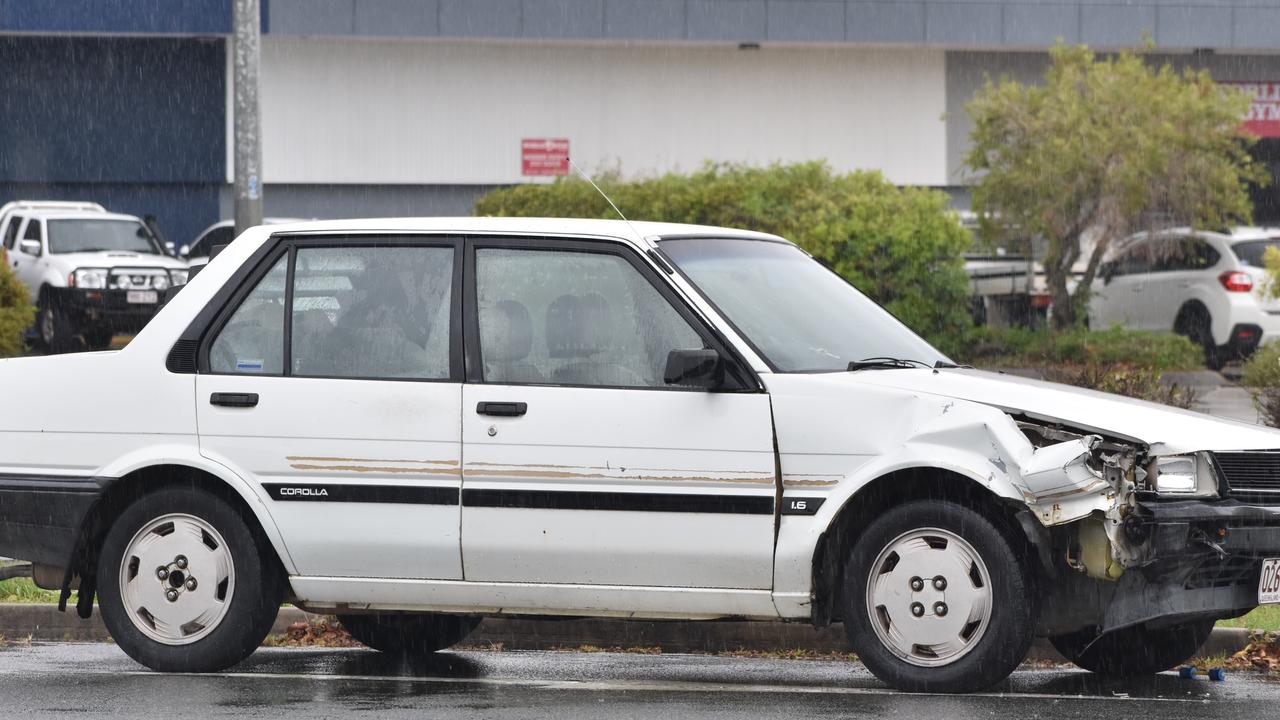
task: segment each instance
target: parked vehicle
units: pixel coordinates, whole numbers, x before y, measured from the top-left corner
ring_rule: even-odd
[[[228,219],[220,221],[203,230],[190,245],[182,246],[177,249],[178,256],[187,259],[190,267],[195,268],[200,267],[208,263],[211,253],[216,247],[229,245],[234,238],[235,220]],[[274,225],[288,223],[303,222],[298,218],[283,218],[269,217],[263,219],[263,225]]]
[[[1173,332],[1185,335],[1204,348],[1207,366],[1218,370],[1226,361],[1248,357],[1257,347],[1280,337],[1280,300],[1268,297],[1264,290],[1270,280],[1261,260],[1267,247],[1280,247],[1280,228],[1236,228],[1226,232],[1195,231],[1189,228],[1179,228],[1155,234],[1138,233],[1119,245],[1102,263],[1090,294],[1090,323],[1094,328],[1117,325],[1160,332]]]
[[[958,216],[963,227],[973,235],[973,248],[963,256],[965,270],[970,282],[970,307],[975,324],[997,327],[1041,327],[1046,324],[1052,301],[1043,266],[1036,258],[1044,253],[1043,242],[1023,238],[991,246],[978,238],[979,217],[971,211],[959,211]],[[1081,261],[1074,270],[1068,289],[1073,291],[1077,281],[1085,269],[1086,261]]]
[[[36,339],[45,350],[56,353],[79,349],[81,341],[91,349],[106,349],[115,333],[138,331],[155,314],[165,289],[187,282],[186,262],[168,256],[142,222],[134,216],[109,213],[100,208],[93,210],[41,209],[20,206],[5,215],[2,242],[18,278],[29,288],[37,308]]]
[[[0,238],[7,238],[11,226],[21,222],[22,212],[43,211],[63,211],[106,212],[105,208],[99,203],[76,201],[30,200],[19,200],[6,203],[0,207]]]
[[[860,658],[877,677],[904,690],[949,692],[982,689],[1007,677],[1040,634],[1081,667],[1113,675],[1153,674],[1188,658],[1217,621],[1280,600],[1280,432],[1091,391],[958,367],[862,294],[781,237],[722,228],[592,220],[436,218],[322,222],[252,228],[219,255],[125,348],[114,353],[0,360],[0,554],[33,561],[37,582],[70,592],[79,577],[78,611],[87,618],[96,598],[110,634],[133,659],[161,671],[217,671],[246,658],[267,634],[282,601],[339,617],[358,639],[389,654],[427,653],[460,642],[484,615],[781,620],[825,625],[841,619]]]

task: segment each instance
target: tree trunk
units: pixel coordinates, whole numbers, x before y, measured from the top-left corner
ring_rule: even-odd
[[[1072,233],[1069,237],[1050,241],[1051,246],[1045,257],[1044,264],[1047,288],[1052,298],[1051,323],[1053,329],[1059,331],[1069,329],[1075,326],[1078,320],[1077,305],[1068,287],[1072,269],[1080,254],[1080,236]]]

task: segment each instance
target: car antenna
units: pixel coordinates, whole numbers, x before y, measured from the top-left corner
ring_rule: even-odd
[[[570,166],[582,176],[606,201],[614,211],[623,221],[640,242],[642,246],[646,243],[644,238],[621,211],[611,198],[599,187],[589,174],[584,171],[569,158],[568,161]]]

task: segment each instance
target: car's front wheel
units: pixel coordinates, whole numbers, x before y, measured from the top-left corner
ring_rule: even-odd
[[[843,616],[850,643],[870,672],[897,689],[916,692],[966,692],[984,689],[1006,678],[1024,660],[1032,639],[1034,606],[1028,573],[1008,540],[982,514],[942,499],[911,502],[887,511],[867,526],[849,555],[845,570]]]
[[[1049,638],[1052,645],[1067,659],[1081,668],[1109,676],[1132,677],[1151,675],[1175,667],[1191,657],[1209,637],[1216,622],[1211,618],[1185,622],[1176,625],[1154,628],[1144,625],[1131,626],[1099,635],[1091,629]]]
[[[369,647],[387,654],[404,657],[422,657],[454,645],[466,638],[480,623],[481,618],[472,616],[433,614],[387,614],[343,615],[339,614],[338,619],[354,638]]]
[[[38,305],[37,322],[38,335],[42,349],[50,353],[62,353],[71,352],[78,349],[78,330],[62,308],[48,296],[44,296]]]
[[[248,657],[268,634],[279,611],[286,583],[271,548],[231,504],[210,492],[189,488],[167,488],[143,496],[125,509],[106,534],[98,567],[97,584],[102,617],[111,635],[129,656],[153,670],[179,672],[212,672],[222,670]]]

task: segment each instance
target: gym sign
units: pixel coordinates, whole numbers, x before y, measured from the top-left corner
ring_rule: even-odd
[[[1225,83],[1242,89],[1252,96],[1253,101],[1245,120],[1245,128],[1257,136],[1268,138],[1280,138],[1280,82],[1247,82],[1245,83]]]

